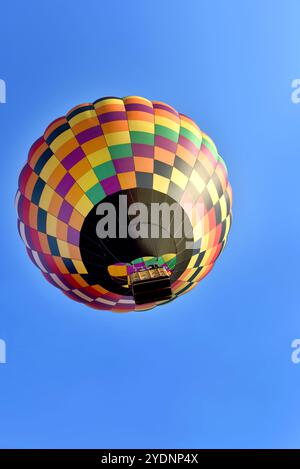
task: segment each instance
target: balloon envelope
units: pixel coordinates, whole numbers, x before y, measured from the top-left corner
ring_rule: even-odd
[[[225,245],[231,222],[232,195],[225,164],[212,141],[193,120],[164,103],[133,96],[122,98],[109,97],[77,106],[48,126],[43,135],[31,146],[27,162],[20,175],[16,202],[18,214],[18,228],[32,262],[40,269],[47,280],[70,298],[97,309],[119,312],[149,309],[166,301],[152,301],[142,305],[135,303],[128,279],[133,271],[146,269],[155,264],[165,269],[170,277],[173,299],[191,290],[208,274]],[[151,237],[151,230],[155,230],[155,224],[148,213],[149,218],[138,226],[127,211],[128,206],[141,202],[151,212],[151,207],[176,204],[182,208],[182,222],[175,224],[175,213],[171,213],[168,236],[161,232]],[[116,209],[117,219],[113,236],[99,237],[99,205],[104,203]],[[127,232],[146,231],[146,238],[120,235],[124,227]],[[178,236],[177,232],[183,225],[186,229]],[[120,201],[127,204],[120,208]]]

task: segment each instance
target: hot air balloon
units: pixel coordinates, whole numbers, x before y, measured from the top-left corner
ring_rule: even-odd
[[[39,268],[46,279],[70,298],[96,309],[123,312],[148,309],[172,301],[195,287],[210,271],[225,245],[231,222],[232,191],[228,180],[226,167],[213,142],[190,118],[164,103],[135,96],[122,98],[108,97],[74,107],[63,117],[58,118],[47,127],[43,135],[31,147],[26,164],[20,174],[16,202],[19,232],[31,260]],[[162,212],[170,207],[169,214]]]

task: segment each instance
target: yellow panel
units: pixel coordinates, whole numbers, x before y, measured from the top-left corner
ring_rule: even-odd
[[[92,167],[95,167],[103,163],[111,160],[111,156],[109,152],[108,148],[105,147],[104,149],[98,150],[91,154],[87,155],[87,159],[88,159]]]
[[[82,261],[72,259],[72,261],[78,273],[82,274],[86,274],[88,273]]]
[[[147,105],[151,107],[152,107],[152,102],[144,97],[138,96],[132,95],[134,96],[128,96],[124,97],[124,101],[126,102],[126,100],[136,100],[140,105],[140,102],[144,102]]]
[[[68,243],[59,239],[57,239],[57,242],[59,250],[61,257],[71,258],[70,257],[70,255],[68,247]]]
[[[192,226],[196,226],[200,221],[204,226],[204,216],[205,208],[204,204],[198,201],[194,204],[192,204],[191,210],[188,210],[189,206],[184,204],[184,207],[189,217]]]
[[[51,144],[50,146],[51,150],[55,153],[56,150],[60,148],[63,144],[72,139],[75,139],[73,132],[69,129],[65,131],[57,137],[55,139]]]
[[[194,267],[195,263],[196,262],[198,258],[198,254],[196,254],[192,256],[187,267],[187,269],[192,268]]]
[[[128,122],[129,130],[132,131],[143,131],[152,134],[154,133],[154,124],[155,123],[141,120],[130,120],[129,118]]]
[[[202,252],[206,250],[208,246],[210,235],[210,233],[207,234],[202,238],[200,252]]]
[[[207,185],[207,188],[213,203],[215,205],[219,199],[218,193],[216,189],[216,187],[212,179],[210,179]]]
[[[193,170],[190,177],[190,180],[195,187],[199,192],[199,194],[201,194],[205,187],[205,183],[204,182],[197,172],[196,170]]]
[[[228,234],[230,227],[230,217],[229,214],[226,220],[226,228],[224,238],[226,238]]]
[[[86,191],[92,187],[99,182],[93,170],[91,170],[89,171],[77,180],[77,182],[81,188],[85,191]]]
[[[51,202],[54,191],[50,186],[46,185],[45,186],[41,195],[40,201],[39,202],[39,206],[45,210],[48,210],[49,206]]]
[[[174,121],[167,118],[159,115],[155,115],[155,124],[157,125],[161,125],[173,130],[174,132],[179,133],[179,129],[180,129],[179,123],[174,122]]]
[[[206,251],[202,260],[201,261],[200,266],[205,266],[209,260],[211,256],[211,249],[210,249]]]
[[[169,185],[170,180],[166,178],[157,174],[154,174],[153,177],[153,189],[163,193],[167,193]]]
[[[47,234],[56,237],[57,235],[57,218],[52,215],[49,213],[47,214],[46,225],[46,230]]]
[[[130,143],[130,136],[129,131],[124,131],[122,132],[114,132],[109,134],[105,134],[105,138],[108,146],[123,144],[127,144]]]
[[[89,198],[85,195],[83,195],[79,201],[75,206],[76,210],[84,216],[88,214],[89,212],[93,207],[93,205]]]
[[[184,189],[187,183],[188,179],[187,175],[186,177],[181,171],[180,172],[177,168],[173,167],[172,175],[171,176],[171,180],[176,184],[183,189]]]
[[[162,259],[165,261],[163,262],[167,262],[171,260],[175,257],[176,257],[176,254],[174,253],[166,253],[168,254],[164,254],[162,257]]]
[[[201,221],[193,228],[194,240],[195,242],[202,238],[203,234],[203,224]]]
[[[225,220],[227,216],[227,207],[225,197],[223,194],[220,199],[221,215],[221,221]]]
[[[94,104],[94,108],[97,109],[101,108],[101,107],[114,104],[119,104],[117,105],[123,104],[123,103],[122,99],[116,98],[109,98],[102,100]]]
[[[93,110],[87,110],[83,112],[81,112],[73,117],[69,121],[69,123],[72,127],[81,122],[87,119],[94,118],[98,119],[96,112]]]
[[[43,168],[40,174],[40,177],[45,181],[47,181],[52,174],[56,168],[60,163],[60,161],[53,155],[48,161]]]

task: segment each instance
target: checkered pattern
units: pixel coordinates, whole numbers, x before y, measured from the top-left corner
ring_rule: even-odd
[[[136,306],[132,297],[124,296],[108,291],[98,284],[89,284],[87,271],[82,261],[79,245],[80,233],[85,218],[94,206],[107,196],[122,190],[136,188],[146,188],[166,194],[182,205],[189,204],[190,208],[189,217],[192,222],[194,236],[192,249],[187,268],[172,285],[173,292],[178,296],[192,289],[211,269],[225,245],[231,222],[232,191],[227,178],[226,167],[214,144],[191,119],[164,103],[148,100],[141,97],[132,96],[124,98],[105,98],[73,108],[66,116],[57,119],[49,125],[43,136],[34,143],[30,150],[27,162],[20,175],[16,203],[18,214],[18,228],[31,260],[39,267],[46,279],[71,298],[95,308],[120,312],[151,308],[157,304]],[[176,260],[173,255],[170,268],[176,270]]]

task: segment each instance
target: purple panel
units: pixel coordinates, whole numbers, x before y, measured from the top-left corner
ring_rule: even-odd
[[[68,229],[67,238],[68,242],[77,246],[79,246],[80,234],[81,233],[73,228],[74,227],[69,226]]]
[[[44,268],[47,272],[51,271],[51,268],[50,270],[49,265],[46,258],[44,254],[40,252],[38,252],[38,257],[40,261],[40,263]],[[34,259],[34,263],[37,265],[35,260]],[[38,266],[39,268],[41,267],[39,266]],[[49,257],[51,257],[50,255]]]
[[[79,147],[74,150],[67,156],[61,161],[62,165],[68,170],[74,166],[76,164],[83,158],[85,157],[85,155],[81,147]]]
[[[177,142],[189,151],[194,155],[197,156],[199,152],[199,148],[188,139],[182,135],[179,136],[179,142]]]
[[[101,183],[102,186],[106,194],[108,195],[112,194],[121,190],[120,184],[118,179],[117,176],[113,176],[102,180]]]
[[[70,289],[74,287],[73,286],[67,282],[65,276],[61,275],[60,275],[57,273],[55,273],[58,278],[66,287]],[[45,273],[43,273],[43,274],[47,281],[57,288],[60,288],[58,284],[54,281],[50,275],[51,274]]]
[[[47,281],[57,288],[58,288],[58,284],[54,282],[54,281],[51,276],[47,273],[43,273],[43,274]]]
[[[167,150],[174,153],[176,152],[177,144],[177,143],[170,140],[164,137],[156,135],[155,138],[155,145],[159,147]]]
[[[154,148],[152,145],[140,144],[135,143],[133,144],[132,145],[132,149],[133,153],[135,156],[150,157],[154,158]]]
[[[113,161],[117,173],[121,173],[130,171],[134,171],[134,161],[132,157],[128,157],[130,158],[123,158],[117,159]]]
[[[26,247],[26,250],[28,255],[33,263],[38,267],[39,267],[36,262],[36,261],[33,256],[32,251],[31,249]]]
[[[56,189],[56,192],[63,197],[67,194],[71,187],[74,185],[75,181],[72,176],[68,173],[67,173],[60,182]]]
[[[149,106],[141,104],[137,104],[131,103],[133,104],[125,104],[126,111],[138,111],[145,112],[149,113],[153,115],[153,108]]]
[[[73,207],[68,202],[64,200],[61,206],[58,216],[59,219],[66,223],[68,223],[73,211]]]
[[[27,182],[32,173],[32,168],[26,162],[26,164],[23,168],[19,176],[19,178],[18,183],[20,192],[23,193],[25,192]]]
[[[169,112],[179,117],[179,116],[178,112],[166,105],[158,103],[153,103],[153,108],[156,109],[161,109]]]
[[[126,120],[127,118],[126,112],[122,111],[113,111],[115,112],[110,112],[98,115],[98,118],[101,124],[106,123],[117,120]]]
[[[56,275],[59,279],[66,287],[70,289],[74,288],[74,284],[73,286],[68,280],[68,275],[72,275],[70,274],[61,274],[57,272]],[[55,283],[53,284],[57,287],[59,286]]]
[[[85,303],[86,301],[73,293],[71,292],[73,291],[64,291],[64,294],[74,301],[81,303]]]
[[[26,224],[24,227],[25,237],[29,246],[34,250],[38,250],[38,247],[34,245],[33,241],[31,237],[31,230]],[[36,261],[33,262],[36,263]]]
[[[97,137],[104,135],[100,126],[96,126],[91,128],[90,128],[83,131],[76,135],[77,141],[81,144],[82,144]]]
[[[24,219],[23,215],[24,211],[23,213],[23,208],[24,198],[22,194],[21,194],[19,198],[17,209],[18,216],[21,221],[25,220]]]
[[[133,271],[139,271],[140,269],[144,269],[145,267],[145,262],[138,262],[140,263],[136,263],[132,265],[133,269]]]

